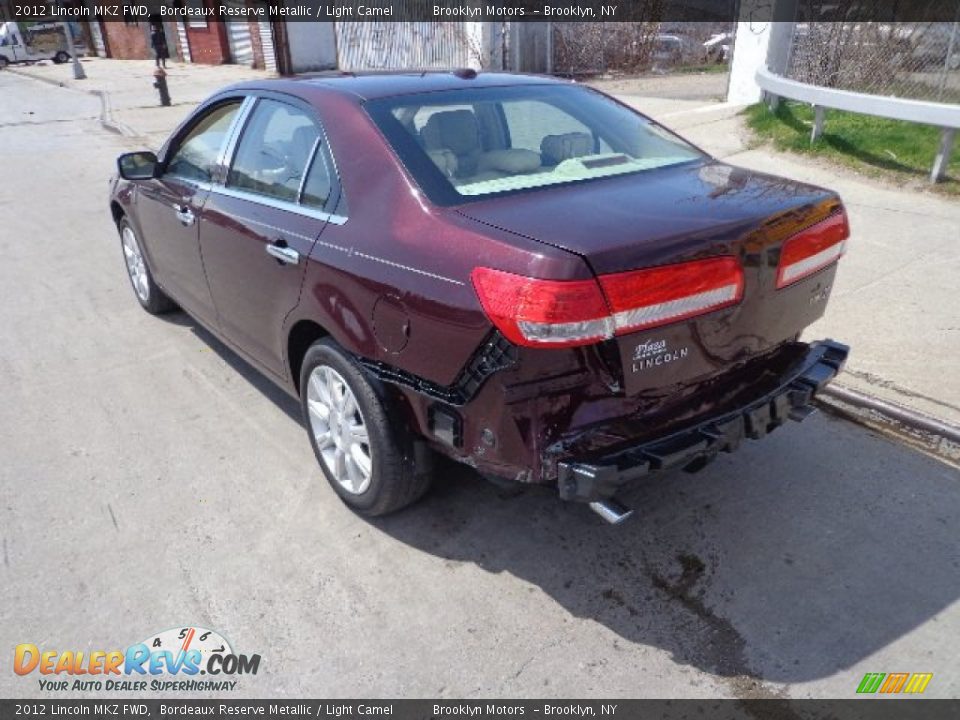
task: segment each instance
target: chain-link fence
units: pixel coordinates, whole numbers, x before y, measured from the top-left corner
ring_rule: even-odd
[[[575,23],[555,23],[552,27],[552,70],[556,75],[585,76],[613,73],[632,74],[650,72],[664,72],[693,67],[728,63],[732,44],[732,24],[709,22],[692,22],[671,24],[656,22],[579,22]]]
[[[795,25],[786,76],[798,81],[815,85],[874,94],[960,104],[960,22],[887,22],[846,20],[829,22],[800,22]],[[957,3],[960,19],[960,0],[943,0]]]

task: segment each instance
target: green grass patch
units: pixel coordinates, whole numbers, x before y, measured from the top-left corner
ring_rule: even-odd
[[[889,175],[898,180],[924,180],[928,178],[940,142],[941,130],[931,126],[836,110],[827,110],[823,133],[817,143],[811,144],[810,139],[814,113],[809,105],[793,102],[781,102],[775,114],[763,102],[745,109],[747,124],[759,138],[771,141],[776,149],[825,157],[859,170]],[[953,194],[960,194],[960,141],[955,146],[948,168],[948,179],[931,187]]]
[[[729,65],[726,63],[707,63],[703,64],[684,66],[678,66],[672,70],[680,74],[719,74],[729,72]]]

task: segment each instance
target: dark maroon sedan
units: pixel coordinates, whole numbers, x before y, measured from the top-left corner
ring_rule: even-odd
[[[428,486],[435,451],[502,481],[553,485],[562,499],[586,502],[612,522],[627,516],[613,496],[635,479],[671,468],[699,469],[717,455],[809,413],[812,396],[842,368],[848,348],[832,341],[800,343],[800,331],[822,315],[849,231],[843,206],[834,192],[721,164],[656,123],[595,90],[540,77],[458,71],[262,81],[227,88],[205,102],[180,126],[159,152],[122,155],[110,202],[134,291],[143,308],[154,314],[180,307],[301,401],[305,424],[323,473],[346,504],[367,515],[385,514],[415,501]]]

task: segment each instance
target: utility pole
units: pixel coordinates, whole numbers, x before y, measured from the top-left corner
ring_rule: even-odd
[[[67,46],[67,50],[72,60],[74,78],[78,80],[82,79],[86,79],[86,75],[76,51],[73,39],[72,31],[68,22],[64,21],[60,23],[65,35]]]

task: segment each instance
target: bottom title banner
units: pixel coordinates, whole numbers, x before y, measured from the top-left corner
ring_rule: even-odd
[[[327,718],[367,720],[375,716],[400,720],[456,718],[604,718],[657,720],[770,719],[799,720],[807,718],[829,718],[837,720],[932,720],[960,716],[960,700],[930,700],[910,702],[873,699],[841,700],[527,700],[520,701],[478,700],[463,701],[433,700],[171,700],[148,699],[141,701],[84,700],[0,701],[0,718],[65,718],[80,717],[96,719],[159,718],[267,718],[274,720],[285,718]]]

